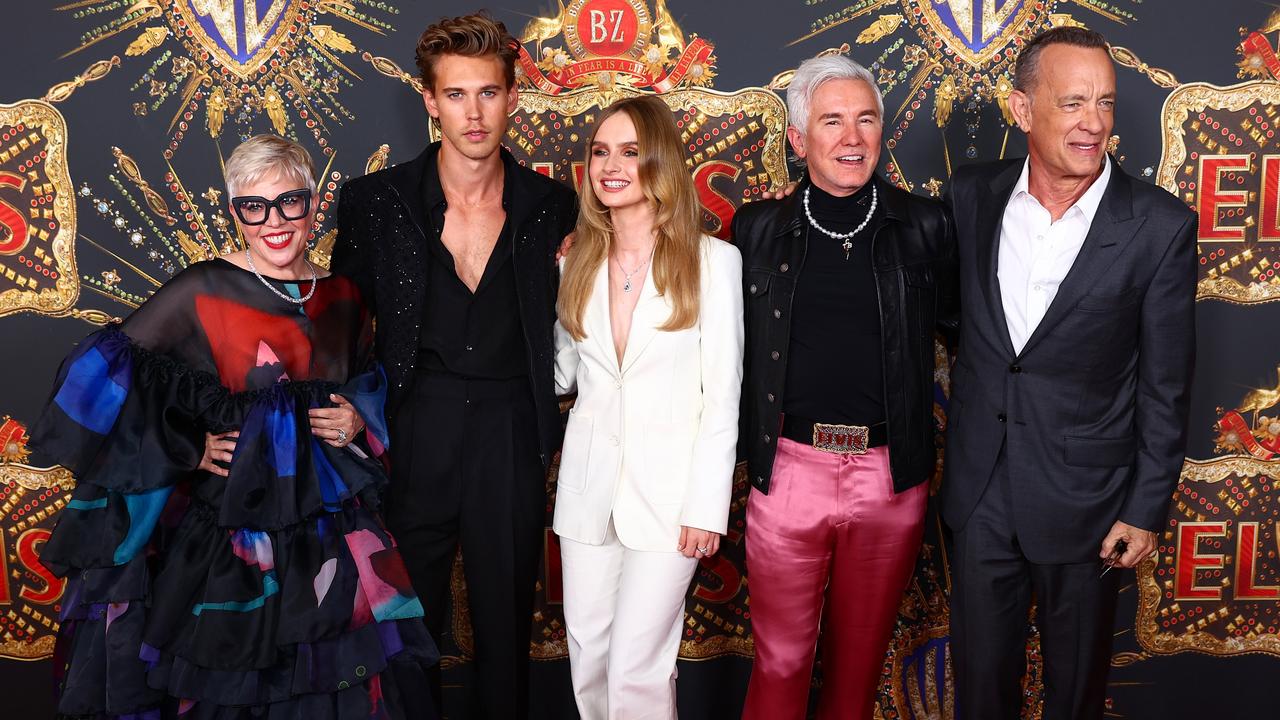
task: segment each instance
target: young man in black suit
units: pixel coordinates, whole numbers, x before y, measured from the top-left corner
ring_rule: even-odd
[[[545,524],[545,471],[559,440],[560,425],[553,381],[553,332],[558,281],[555,252],[577,217],[573,191],[520,165],[500,144],[517,101],[514,66],[519,45],[501,24],[481,14],[443,20],[425,30],[416,49],[427,110],[439,126],[443,140],[427,147],[415,160],[346,183],[336,212],[339,235],[332,268],[355,279],[377,317],[376,350],[389,382],[387,412],[391,438],[392,480],[385,512],[438,643],[448,607],[450,570],[460,543],[476,650],[472,717],[506,720],[527,716],[529,646],[535,584]]]

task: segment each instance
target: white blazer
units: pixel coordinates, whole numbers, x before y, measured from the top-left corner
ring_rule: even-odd
[[[701,242],[700,319],[693,327],[672,333],[657,330],[669,317],[672,305],[654,287],[650,264],[641,287],[621,367],[613,344],[609,308],[608,266],[601,264],[584,315],[585,339],[576,343],[557,321],[555,374],[558,394],[579,391],[568,420],[559,470],[553,528],[558,535],[586,544],[602,545],[611,518],[619,541],[631,550],[675,552],[682,525],[719,533],[726,533],[736,455],[744,343],[741,256],[736,246],[704,235]]]

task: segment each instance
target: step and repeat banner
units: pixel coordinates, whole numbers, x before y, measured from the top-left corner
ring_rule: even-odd
[[[786,148],[786,89],[797,63],[818,53],[845,53],[871,68],[887,101],[881,170],[891,183],[938,198],[957,164],[1021,155],[1026,147],[1007,110],[1014,58],[1025,39],[1048,26],[1077,23],[1107,35],[1119,80],[1118,122],[1109,147],[1128,172],[1168,189],[1200,214],[1199,347],[1189,454],[1156,555],[1127,576],[1118,615],[1108,705],[1115,718],[1273,717],[1267,682],[1280,666],[1280,335],[1280,123],[1280,12],[1257,2],[1051,0],[656,0],[511,0],[487,6],[448,0],[81,0],[7,5],[0,51],[0,621],[0,682],[6,717],[41,718],[53,715],[52,654],[64,584],[39,562],[39,553],[76,480],[63,470],[30,465],[26,431],[45,400],[57,363],[81,336],[133,310],[179,269],[243,246],[227,213],[220,166],[231,149],[253,133],[274,132],[302,142],[318,161],[321,200],[311,257],[326,264],[336,239],[331,214],[342,181],[415,156],[432,135],[412,65],[417,34],[437,18],[486,8],[518,35],[520,98],[505,143],[521,162],[572,187],[583,180],[585,141],[601,108],[623,97],[657,93],[668,103],[682,134],[709,233],[726,238],[735,208],[797,175]],[[744,573],[744,513],[748,487],[740,470],[725,551],[702,563],[688,599],[679,687],[682,718],[735,718],[740,709],[753,652],[749,580]],[[876,718],[922,720],[954,718],[948,642],[949,548],[932,509],[926,538],[885,663]],[[555,536],[549,530],[530,653],[535,662],[535,705],[544,719],[573,718]],[[450,696],[467,681],[472,644],[469,620],[455,612],[443,666]],[[935,418],[944,429],[949,392],[947,349],[939,345]],[[1027,718],[1040,691],[1034,614],[1028,636]],[[548,510],[554,504],[554,471],[548,481]],[[466,597],[459,571],[454,595]]]

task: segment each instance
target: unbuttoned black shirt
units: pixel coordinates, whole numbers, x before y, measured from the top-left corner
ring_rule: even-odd
[[[885,420],[883,359],[881,337],[881,315],[872,264],[871,241],[885,206],[880,202],[871,220],[853,238],[848,259],[841,242],[809,226],[807,248],[801,275],[794,290],[784,412],[813,421],[873,426]],[[872,181],[851,196],[835,197],[810,184],[810,210],[819,224],[835,233],[846,233],[860,225],[870,209]]]
[[[436,159],[433,155],[426,164],[422,183],[424,203],[431,227],[425,228],[429,250],[426,297],[423,310],[418,367],[421,371],[451,375],[471,379],[509,379],[528,375],[528,353],[519,314],[512,250],[510,219],[505,222],[474,294],[457,275],[453,257],[442,241],[447,205],[439,178]],[[504,176],[503,209],[508,212],[510,184]]]

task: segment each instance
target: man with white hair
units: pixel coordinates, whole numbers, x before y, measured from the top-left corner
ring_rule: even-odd
[[[929,481],[935,470],[933,407],[935,322],[950,313],[955,260],[951,220],[940,203],[905,192],[875,175],[883,129],[883,103],[871,73],[845,56],[813,58],[800,65],[788,91],[789,141],[808,169],[790,197],[749,204],[736,213],[732,234],[743,255],[746,329],[745,373],[740,441],[753,487],[747,509],[747,561],[756,656],[743,718],[777,720],[805,717],[820,621],[824,627],[823,686],[818,718],[871,717],[887,642],[920,545]]]

